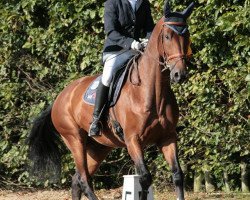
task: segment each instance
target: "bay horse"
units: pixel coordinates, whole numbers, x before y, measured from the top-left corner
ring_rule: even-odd
[[[92,76],[84,77],[74,81],[65,88],[58,96],[51,107],[42,113],[35,121],[28,139],[29,150],[29,154],[34,163],[34,167],[40,170],[44,169],[48,169],[48,165],[58,165],[60,160],[59,153],[57,146],[57,138],[52,132],[56,132],[61,138],[71,152],[76,166],[76,172],[72,179],[72,200],[80,200],[83,192],[89,200],[98,200],[92,188],[91,178],[97,170],[101,163],[112,149],[117,148],[127,148],[129,154],[134,163],[140,178],[140,182],[142,190],[140,200],[146,200],[148,189],[152,182],[152,178],[145,162],[143,149],[148,145],[154,144],[161,150],[173,173],[173,181],[175,185],[177,195],[179,200],[184,200],[183,175],[178,159],[176,126],[178,121],[179,113],[177,102],[174,94],[171,88],[171,81],[180,83],[186,78],[187,72],[187,64],[186,59],[190,54],[190,36],[186,20],[190,15],[193,9],[193,3],[188,6],[183,12],[171,12],[168,2],[165,2],[164,11],[164,15],[156,24],[144,53],[138,60],[138,66],[131,69],[131,76],[138,78],[140,84],[132,84],[129,78],[126,80],[116,104],[109,113],[111,117],[115,117],[123,129],[124,135],[124,140],[117,136],[107,122],[103,122],[103,128],[101,136],[97,136],[92,139],[88,137],[88,131],[92,118],[93,106],[86,104],[82,99],[82,95],[96,76]],[[50,129],[54,127],[54,131]]]

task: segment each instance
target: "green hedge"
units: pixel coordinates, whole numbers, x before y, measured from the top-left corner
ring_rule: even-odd
[[[27,167],[27,148],[25,140],[30,129],[32,120],[47,106],[52,103],[58,93],[71,81],[81,76],[97,73],[101,71],[102,67],[100,60],[104,38],[103,23],[104,1],[87,0],[83,1],[29,0],[3,0],[0,4],[0,77],[1,81],[0,90],[0,175],[0,186],[12,183],[23,185],[38,185],[44,183],[34,182],[30,177]],[[194,57],[189,68],[190,77],[188,82],[182,85],[173,85],[181,111],[180,125],[185,128],[179,133],[179,144],[181,163],[189,169],[188,174],[192,179],[193,171],[200,171],[205,168],[213,172],[218,188],[222,188],[222,172],[226,170],[230,174],[239,174],[239,162],[249,162],[250,149],[249,136],[250,129],[249,125],[250,55],[250,0],[244,0],[195,0],[195,9],[189,21]],[[110,160],[116,161],[115,165],[108,161],[104,163],[95,179],[95,187],[105,187],[105,181],[112,180],[112,186],[121,185],[120,178],[122,174],[133,170],[132,164],[125,150],[116,150],[110,156]],[[169,183],[171,175],[166,173],[167,166],[161,155],[157,156],[157,150],[151,146],[150,151],[146,156],[151,163],[150,167],[155,177],[155,184]],[[64,161],[61,180],[61,186],[70,184],[70,175],[74,170],[74,165],[70,153],[63,157]],[[159,19],[163,12],[163,1],[152,0],[152,9],[155,21]],[[181,10],[192,1],[186,1],[171,0],[171,4],[174,9]]]

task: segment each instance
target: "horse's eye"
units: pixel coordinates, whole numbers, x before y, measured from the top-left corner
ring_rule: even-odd
[[[168,40],[170,40],[170,36],[169,35],[165,35],[165,38]]]

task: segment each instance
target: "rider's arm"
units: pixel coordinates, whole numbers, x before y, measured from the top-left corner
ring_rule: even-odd
[[[116,2],[114,1],[106,1],[105,4],[104,23],[105,32],[108,38],[113,41],[118,45],[124,48],[124,49],[128,49],[130,48],[132,43],[134,40],[133,38],[127,37],[121,34],[119,31],[121,28],[121,26],[118,20],[118,15],[117,10],[114,4]]]

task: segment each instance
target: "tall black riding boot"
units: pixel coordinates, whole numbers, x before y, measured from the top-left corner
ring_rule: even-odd
[[[93,115],[93,120],[90,126],[88,135],[91,137],[95,136],[100,135],[101,125],[101,124],[100,120],[104,111],[103,111],[105,103],[109,100],[108,99],[109,87],[106,86],[102,84],[101,80],[100,82],[97,89],[96,93],[96,97],[94,110]]]

